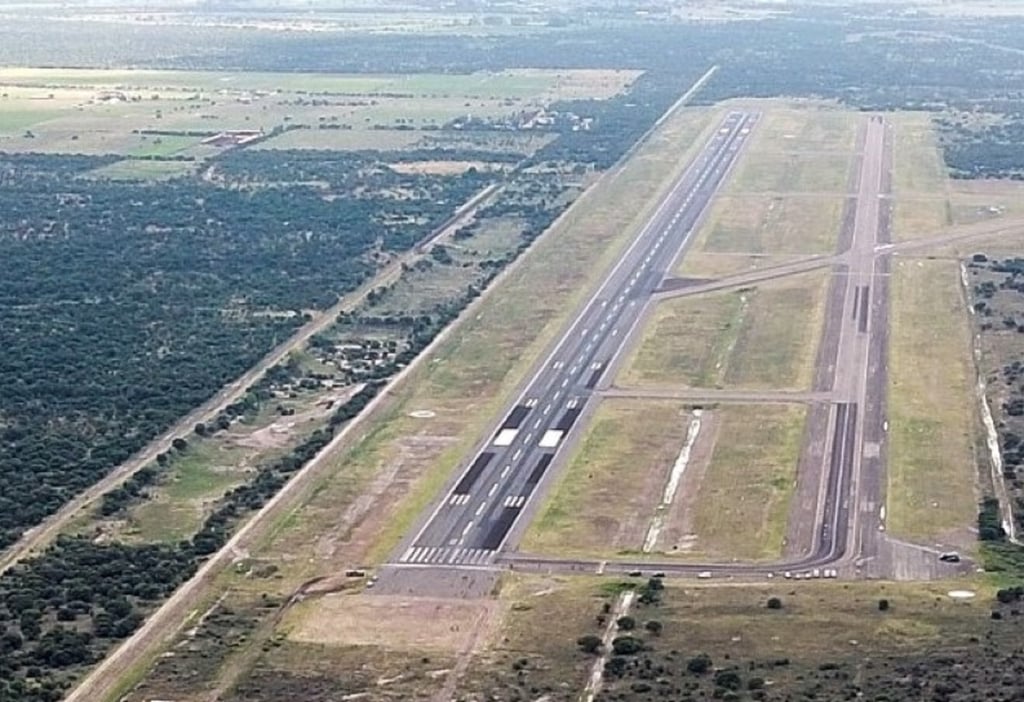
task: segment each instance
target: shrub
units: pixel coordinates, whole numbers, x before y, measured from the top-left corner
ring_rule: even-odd
[[[643,642],[639,639],[629,635],[616,637],[612,642],[613,652],[618,655],[632,655],[640,652],[643,648]]]
[[[602,647],[602,639],[596,635],[588,634],[577,639],[577,644],[583,652],[590,654],[596,654]]]
[[[782,609],[782,602],[780,598],[776,597],[772,597],[767,600],[767,609],[778,610]]]
[[[742,681],[737,671],[733,669],[726,669],[718,672],[713,679],[716,686],[730,690],[737,690],[742,686]]]
[[[712,666],[712,659],[706,654],[701,654],[690,659],[687,664],[687,671],[696,675],[702,675],[708,672]]]

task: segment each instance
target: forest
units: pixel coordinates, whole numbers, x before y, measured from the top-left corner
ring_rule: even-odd
[[[0,156],[0,257],[6,264],[0,283],[0,342],[6,350],[0,369],[0,547],[5,545],[147,443],[155,435],[246,370],[304,321],[307,310],[323,309],[365,280],[388,255],[410,248],[488,181],[475,171],[451,177],[397,174],[357,155],[265,151],[226,157],[217,165],[231,187],[191,177],[139,186],[93,179],[81,174],[108,160],[46,155]],[[317,187],[291,184],[312,179],[322,182]]]

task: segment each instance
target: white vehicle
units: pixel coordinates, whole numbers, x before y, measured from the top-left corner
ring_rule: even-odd
[[[709,571],[702,571],[697,574],[697,578],[700,579],[709,579],[712,577],[712,573]]]
[[[816,568],[812,570],[811,577],[815,579],[817,579],[821,577],[821,571]]]
[[[785,571],[783,575],[784,579],[790,579],[794,576],[793,575],[791,571]]]

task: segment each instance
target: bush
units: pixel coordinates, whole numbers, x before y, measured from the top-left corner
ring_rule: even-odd
[[[595,654],[599,652],[602,647],[602,639],[595,635],[590,634],[579,637],[576,643],[584,653]]]
[[[757,677],[753,677],[748,680],[747,687],[751,691],[763,689],[765,685],[765,682],[763,678]]]
[[[687,671],[692,674],[699,675],[705,674],[712,668],[712,659],[706,654],[701,654],[690,659],[687,664]]]
[[[612,642],[613,652],[618,655],[632,655],[640,652],[643,648],[643,642],[639,639],[629,635],[616,637]]]
[[[782,609],[782,602],[780,598],[774,597],[772,597],[767,600],[767,609],[778,610]]]
[[[740,689],[742,682],[738,672],[733,669],[719,671],[714,678],[714,682],[716,686],[730,690],[736,690]]]
[[[663,626],[661,622],[656,620],[652,620],[645,623],[645,629],[652,634],[658,635],[663,631]]]
[[[636,626],[636,622],[634,618],[630,616],[626,615],[618,618],[616,622],[618,628],[627,631],[633,630]]]
[[[880,599],[878,602],[878,611],[885,612],[889,610],[890,604],[887,599]]]

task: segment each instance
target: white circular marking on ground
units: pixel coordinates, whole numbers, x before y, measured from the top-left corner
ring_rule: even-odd
[[[957,600],[965,600],[973,598],[976,596],[976,592],[965,590],[954,590],[947,593],[950,598]]]
[[[428,410],[419,410],[417,411],[411,412],[409,416],[414,418],[423,419],[431,418],[436,416],[435,412]]]

